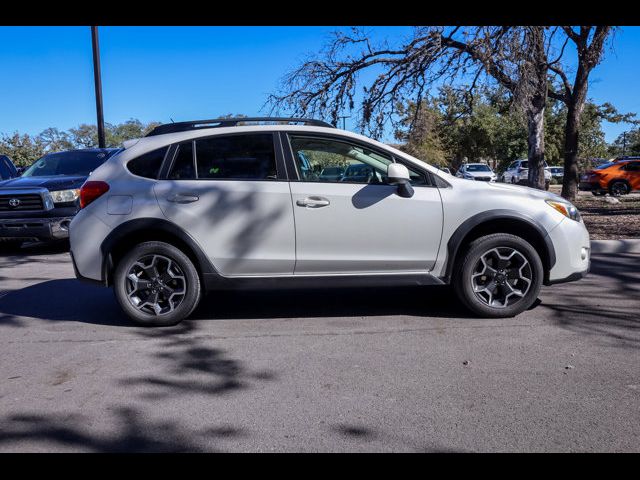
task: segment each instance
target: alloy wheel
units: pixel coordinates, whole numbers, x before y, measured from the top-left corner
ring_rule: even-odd
[[[168,257],[161,255],[151,254],[142,256],[130,267],[126,277],[126,291],[129,302],[137,309],[145,313],[158,316],[167,314],[174,311],[181,304],[185,297],[187,285],[184,273],[177,263]]]
[[[533,281],[533,270],[526,257],[519,251],[510,247],[495,247],[482,254],[474,266],[471,278],[473,291],[477,298],[486,305],[495,308],[505,308],[518,302],[525,297]]]

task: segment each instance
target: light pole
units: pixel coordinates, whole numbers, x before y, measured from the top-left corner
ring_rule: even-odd
[[[105,138],[103,108],[102,96],[101,75],[99,50],[98,33],[97,26],[92,26],[91,29],[92,36],[93,58],[96,105],[98,140],[98,144],[99,148],[105,148],[106,145]]]

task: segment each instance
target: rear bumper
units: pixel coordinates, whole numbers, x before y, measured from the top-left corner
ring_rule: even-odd
[[[595,191],[602,190],[598,182],[580,182],[578,186],[579,190],[584,191]]]
[[[0,219],[0,238],[21,239],[56,240],[68,238],[69,234],[69,225],[73,217],[54,217],[50,218],[22,218]]]

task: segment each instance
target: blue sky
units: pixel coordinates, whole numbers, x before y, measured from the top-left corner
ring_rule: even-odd
[[[100,39],[105,121],[115,124],[134,117],[144,121],[164,121],[209,118],[228,113],[243,113],[247,115],[266,115],[267,111],[260,111],[268,94],[276,89],[283,74],[298,64],[306,55],[318,52],[332,32],[340,27],[100,27]],[[89,27],[0,27],[0,133],[20,132],[36,134],[51,126],[64,130],[82,123],[95,123],[95,110],[90,31]],[[640,96],[636,87],[640,73],[640,27],[622,27],[616,34],[613,50],[608,51],[605,59],[593,73],[589,96],[596,102],[609,101],[621,111],[640,113]],[[411,33],[410,27],[370,27],[369,31],[378,39],[405,37]],[[605,124],[606,140],[610,141],[630,126]]]

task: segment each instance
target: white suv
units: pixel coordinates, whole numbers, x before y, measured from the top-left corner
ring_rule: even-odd
[[[186,122],[162,125],[140,140],[124,143],[126,148],[95,170],[80,191],[81,208],[70,226],[71,253],[77,277],[114,287],[118,303],[135,322],[145,325],[174,325],[192,313],[204,291],[243,288],[373,285],[453,285],[461,301],[476,314],[488,317],[513,316],[532,306],[542,285],[578,280],[588,272],[590,261],[590,238],[576,208],[561,197],[538,190],[488,182],[470,182],[451,176],[390,146],[318,121],[299,119],[241,119]],[[322,174],[334,167],[345,175]]]
[[[461,165],[456,174],[457,177],[477,181],[496,181],[496,175],[488,165],[484,163],[466,163]]]
[[[502,176],[502,181],[506,183],[517,184],[526,184],[528,180],[528,160],[517,160],[509,164]],[[552,178],[552,174],[548,165],[545,160],[544,165],[545,189],[548,190]]]

